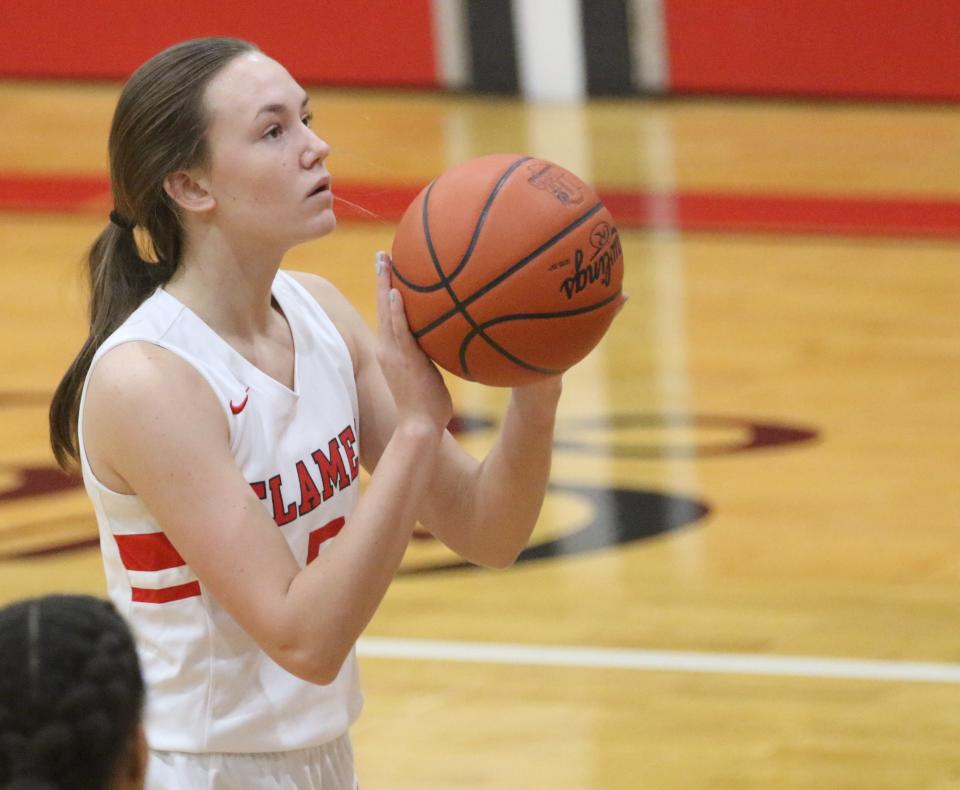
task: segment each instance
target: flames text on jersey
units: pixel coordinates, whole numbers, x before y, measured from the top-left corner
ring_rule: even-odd
[[[329,440],[327,448],[319,448],[311,453],[309,460],[303,459],[296,462],[295,468],[299,485],[299,495],[297,500],[287,503],[283,495],[281,474],[275,474],[265,481],[258,481],[249,483],[260,500],[267,501],[269,496],[274,521],[279,526],[284,526],[298,517],[310,512],[323,502],[332,497],[337,490],[344,490],[359,476],[359,460],[355,449],[356,437],[353,427],[349,425],[335,437]]]

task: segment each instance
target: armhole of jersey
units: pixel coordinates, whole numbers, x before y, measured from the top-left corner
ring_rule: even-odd
[[[95,355],[87,372],[81,392],[77,427],[79,452],[81,461],[81,468],[97,488],[114,496],[135,498],[137,494],[128,494],[115,491],[103,483],[94,473],[87,457],[83,435],[83,417],[88,388],[95,366],[108,352],[121,345],[132,342],[143,342],[163,348],[179,357],[194,369],[206,382],[213,392],[226,417],[231,447],[234,443],[234,424],[230,417],[227,407],[217,395],[217,389],[212,379],[202,367],[194,363],[190,356],[172,345],[156,339],[135,336],[125,338],[108,346],[100,348]]]
[[[354,372],[354,360],[348,344],[340,329],[314,295],[291,274],[284,270],[278,270],[278,277],[282,278],[281,282],[294,292],[297,298],[306,301],[326,325],[335,337],[348,362],[351,373],[350,380],[350,391],[355,419],[359,423],[359,396],[356,383],[356,376]]]

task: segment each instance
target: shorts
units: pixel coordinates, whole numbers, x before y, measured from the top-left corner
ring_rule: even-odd
[[[195,753],[150,751],[145,790],[357,790],[358,786],[354,770],[352,747],[348,733],[330,742],[306,749],[285,752],[245,753]]]

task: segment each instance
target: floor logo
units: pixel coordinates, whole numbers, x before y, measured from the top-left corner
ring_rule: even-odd
[[[728,416],[665,414],[624,413],[595,417],[559,419],[554,444],[555,455],[568,452],[584,458],[669,460],[724,456],[810,442],[818,437],[814,429]],[[555,480],[550,483],[548,496],[563,497],[577,508],[582,517],[562,532],[539,540],[536,532],[530,545],[519,555],[517,563],[545,560],[603,550],[664,534],[696,524],[710,512],[709,504],[689,497],[637,487],[603,487]],[[428,556],[418,559],[416,545],[401,567],[401,575],[475,569],[474,565],[459,560],[451,552],[419,552]],[[458,416],[451,425],[451,431],[461,435],[496,429],[494,421],[480,416]],[[429,534],[418,530],[420,542],[436,542]]]
[[[572,454],[589,463],[591,459],[621,460],[640,459],[671,461],[696,458],[727,456],[812,442],[819,437],[814,429],[729,416],[704,415],[623,413],[601,416],[559,419],[554,440],[555,457]],[[552,500],[565,503],[557,510],[567,521],[549,533],[537,533],[517,562],[531,562],[604,550],[696,525],[711,511],[708,503],[689,497],[637,486],[608,486],[556,479],[549,486],[547,507]],[[0,464],[0,517],[6,504],[36,503],[30,523],[0,519],[0,559],[21,559],[93,549],[100,545],[92,511],[65,516],[59,508],[43,508],[53,497],[82,489],[82,481],[51,466],[7,464]],[[400,574],[418,574],[474,568],[443,549],[432,550],[433,537],[419,530]],[[482,415],[456,415],[450,426],[452,432],[465,437],[486,433],[494,436],[498,423]],[[46,407],[49,397],[31,393],[0,393],[0,408]]]

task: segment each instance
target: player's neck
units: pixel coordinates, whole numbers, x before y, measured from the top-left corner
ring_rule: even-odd
[[[208,235],[198,242],[194,241],[185,251],[178,272],[164,288],[182,302],[222,336],[250,339],[265,333],[274,316],[271,303],[271,288],[282,258],[282,251],[257,249],[251,245],[226,245],[220,237]]]

